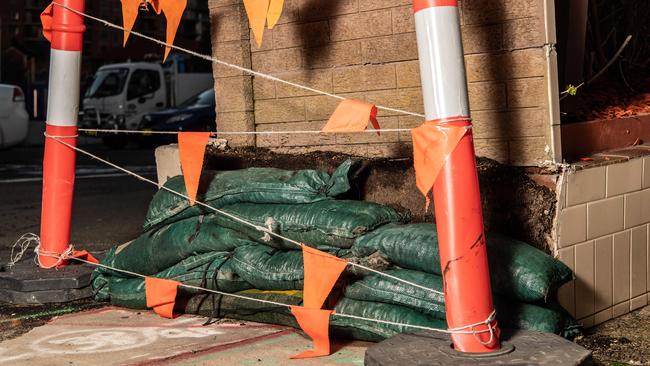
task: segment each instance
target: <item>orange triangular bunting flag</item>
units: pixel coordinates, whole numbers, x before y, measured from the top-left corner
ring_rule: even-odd
[[[126,46],[127,41],[129,37],[130,33],[134,25],[140,8],[141,0],[121,0],[122,5],[123,25],[124,31],[123,42],[123,46]]]
[[[347,265],[347,261],[329,254],[307,246],[302,244],[304,267],[304,278],[303,303],[305,307],[315,309],[320,309],[328,296],[339,277]]]
[[[43,29],[43,36],[51,43],[52,29],[53,6],[53,4],[49,4],[44,10],[41,14],[40,17]]]
[[[210,132],[179,132],[178,137],[180,160],[186,188],[186,192],[190,199],[190,204],[194,205],[198,191],[198,187],[203,166],[205,150],[210,136]]]
[[[182,16],[187,4],[187,0],[157,0],[159,8],[157,11],[158,13],[163,12],[166,18],[166,43],[173,44],[175,39],[176,33],[181,21]],[[166,46],[163,62],[166,60],[172,48]]]
[[[348,99],[344,99],[338,106],[324,127],[320,132],[361,132],[366,130],[370,121],[376,130],[381,129],[377,120],[377,109],[375,105],[358,100]]]
[[[267,20],[268,24],[267,25],[268,29],[272,29],[276,25],[280,18],[283,10],[284,0],[270,0],[270,3],[267,15]]]
[[[180,282],[152,277],[145,277],[146,306],[149,308],[153,308],[154,312],[162,317],[172,319],[173,317],[173,311],[179,283]]]
[[[298,355],[291,357],[291,359],[299,359],[326,356],[330,355],[329,326],[329,319],[333,311],[329,310],[311,309],[296,306],[292,306],[291,311],[303,331],[313,340],[314,346],[313,350],[304,352]]]
[[[442,125],[437,121],[429,121],[411,131],[412,135],[414,154],[414,165],[416,177],[416,184],[421,193],[425,196],[428,209],[429,201],[428,195],[432,188],[440,171],[444,165],[448,157],[453,151],[460,141],[466,132],[466,126],[460,126],[448,124]]]
[[[265,24],[266,24],[267,16],[269,9],[269,0],[243,0],[246,12],[248,17],[249,23],[256,41],[257,47],[260,48],[262,44]]]
[[[93,263],[97,264],[100,262],[86,250],[82,250],[80,251],[73,251],[70,257],[74,258],[78,258]]]

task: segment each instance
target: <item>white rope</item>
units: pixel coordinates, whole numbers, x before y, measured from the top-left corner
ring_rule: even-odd
[[[442,329],[404,323],[395,322],[376,319],[357,316],[338,312],[334,312],[332,316],[354,319],[371,322],[391,325],[409,328],[424,330],[448,334],[472,334],[474,335],[491,331],[487,329],[485,330],[474,331]],[[282,307],[292,308],[293,305],[236,294],[186,284],[179,282],[179,287],[212,293],[235,298]],[[94,266],[103,268],[108,270],[130,275],[134,277],[144,278],[149,277],[138,273],[121,269],[99,263],[95,263],[84,259],[66,256],[60,255],[53,255],[48,252],[40,253],[45,256],[48,256],[60,259],[67,259],[79,261]]]
[[[409,132],[413,129],[407,128],[395,129],[368,129],[363,131],[345,132],[323,132],[319,130],[298,130],[280,131],[276,130],[268,131],[235,131],[215,132],[211,132],[211,135],[276,135],[283,134],[281,135],[292,134],[324,134],[347,133],[365,133],[388,132],[392,133],[405,132]],[[100,133],[141,134],[146,135],[154,134],[165,135],[176,135],[183,131],[155,131],[133,130],[96,129],[81,128],[77,131],[83,132]]]
[[[414,128],[386,128],[384,129],[367,129],[362,131],[344,132],[324,132],[320,130],[296,130],[280,131],[276,130],[266,131],[237,131],[211,132],[210,136],[229,135],[279,135],[302,134],[335,134],[342,133],[346,134],[353,133],[390,133],[411,132]],[[177,135],[183,131],[156,131],[134,130],[110,129],[101,129],[81,128],[77,131],[88,133],[112,133],[117,134],[166,135]],[[472,117],[455,117],[437,120],[442,128],[444,124],[462,121],[472,121]],[[464,127],[471,130],[472,125]]]
[[[58,135],[48,135],[45,133],[44,133],[46,137],[57,138],[77,138],[78,136],[78,134],[68,136]]]
[[[276,233],[265,227],[257,225],[239,217],[211,206],[201,201],[194,201],[198,205],[204,207],[214,212],[227,217],[237,222],[253,228],[258,231],[262,232],[295,245],[299,248],[302,248],[302,243]],[[92,158],[123,172],[145,182],[149,183],[158,187],[159,185],[154,181],[104,159],[96,155],[67,143],[55,137],[45,134],[46,138],[51,138],[56,141],[87,156]],[[437,291],[420,285],[370,268],[357,263],[353,263],[348,261],[348,265],[360,268],[392,279],[396,281],[440,295],[445,296],[443,292]],[[189,196],[173,190],[165,186],[160,186],[160,189],[167,191],[178,196],[189,200]]]
[[[59,254],[58,252],[48,251],[41,249],[40,244],[40,237],[39,240],[39,244],[35,247],[34,251],[36,255],[35,257],[35,261],[41,268],[50,269],[55,268],[62,264],[66,260],[71,258],[70,256],[74,251],[74,247],[70,244],[66,249],[66,250]],[[43,265],[41,261],[41,256],[52,257],[50,258],[55,258],[58,260],[53,265],[47,266]]]
[[[21,260],[24,254],[32,244],[39,245],[40,241],[40,237],[32,232],[24,234],[12,245],[11,250],[10,259],[7,265],[10,269]],[[14,254],[16,247],[19,247],[18,252]]]
[[[40,246],[41,243],[40,238],[37,234],[31,233],[26,233],[21,236],[14,244],[11,249],[10,260],[7,267],[11,268],[12,267],[21,260],[24,254],[33,243],[35,245],[34,252],[35,253],[34,262],[42,268],[49,269],[57,267],[70,257],[70,256],[74,251],[74,247],[70,245],[61,253],[43,250]],[[41,256],[45,256],[58,259],[53,265],[45,266],[41,261]],[[14,251],[16,247],[19,247],[19,251],[14,255]]]
[[[496,326],[496,324],[492,324],[496,318],[496,310],[493,310],[491,314],[483,321],[468,325],[460,327],[453,328],[449,328],[450,331],[455,332],[469,328],[473,331],[475,327],[480,326],[485,326],[488,328],[481,332],[490,332],[490,337],[488,341],[484,342],[478,337],[477,337],[475,332],[472,333],[478,342],[484,345],[488,345],[492,343],[495,337],[494,329]]]
[[[209,55],[205,55],[188,49],[170,44],[157,39],[132,30],[127,30],[123,27],[100,18],[95,17],[62,4],[53,0],[52,4],[59,6],[81,16],[101,23],[106,26],[128,32],[138,37],[143,38],[169,48],[174,49],[211,62],[235,69],[242,72],[269,80],[281,83],[300,89],[341,100],[347,99],[346,97],[313,88],[285,80],[263,73],[237,65],[220,60]],[[392,112],[425,118],[424,114],[378,105],[376,105],[377,109]]]

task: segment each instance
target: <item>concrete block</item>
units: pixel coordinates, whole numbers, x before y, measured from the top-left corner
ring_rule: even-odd
[[[409,61],[394,63],[396,69],[397,83],[397,88],[420,87],[421,85],[420,70],[419,66],[419,62],[417,61]]]
[[[418,60],[418,54],[415,33],[402,33],[383,37],[371,38],[361,40],[362,56],[363,63],[376,63]]]
[[[395,67],[392,63],[385,65],[377,65],[357,66],[338,68],[333,70],[332,74],[333,90],[337,93],[360,92],[374,90],[393,89],[397,87],[396,82],[396,76]]]
[[[415,20],[413,14],[412,6],[401,6],[397,7],[394,7],[391,9],[392,13],[392,33],[394,34],[415,32]]]
[[[542,78],[528,78],[512,80],[507,82],[507,100],[508,108],[540,107],[545,105],[546,101],[545,96],[545,80]]]
[[[489,24],[487,25],[473,25],[461,27],[464,53],[467,55],[472,54],[498,51],[501,50],[503,42],[503,29],[501,24]]]
[[[300,48],[286,48],[282,49],[276,49],[267,51],[252,53],[252,65],[255,70],[266,73],[274,73],[298,70],[303,67],[302,58],[302,52]]]
[[[524,18],[508,20],[503,23],[503,48],[507,50],[512,50],[529,48],[534,47],[541,47],[544,43],[544,20],[540,17],[533,16]]]
[[[504,83],[496,82],[482,82],[480,83],[470,83],[468,86],[468,91],[470,104],[472,111],[489,110],[497,110],[506,109],[507,105],[506,87]]]
[[[386,36],[392,34],[392,14],[391,9],[381,9],[334,17],[329,21],[330,27],[330,37],[332,41],[340,41],[356,39],[363,39],[375,37]]]
[[[289,23],[276,25],[273,30],[273,49],[279,49],[303,46],[313,47],[327,44],[330,40],[330,24],[325,20],[305,23]]]
[[[465,57],[467,76],[469,82],[496,80],[500,81],[521,78],[542,77],[545,75],[545,57],[542,48],[534,48],[536,49],[517,50],[510,52],[499,53],[495,54],[491,53],[485,53],[466,55]]]
[[[159,146],[155,150],[155,156],[159,188],[170,178],[182,174],[178,146],[177,144]]]
[[[362,58],[361,41],[357,40],[351,40],[353,41],[348,41],[332,43],[324,47],[307,48],[305,51],[304,59],[306,68],[329,68],[353,65],[358,65],[362,63]]]

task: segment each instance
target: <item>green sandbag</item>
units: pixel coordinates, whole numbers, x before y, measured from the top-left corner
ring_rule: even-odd
[[[325,172],[313,170],[290,171],[272,168],[252,168],[240,170],[205,173],[202,182],[207,181],[207,191],[203,194],[199,194],[198,199],[214,207],[218,208],[237,203],[310,203],[338,196],[349,191],[351,175],[355,173],[358,166],[358,161],[345,160],[331,176]],[[173,222],[180,219],[212,212],[199,205],[190,206],[188,200],[166,190],[159,190],[150,204],[143,228],[147,230],[156,225]],[[164,186],[178,193],[186,194],[183,176],[177,176],[169,179]]]
[[[374,274],[367,276],[348,285],[345,290],[345,296],[352,299],[387,303],[405,306],[415,309],[423,313],[428,314],[438,319],[445,319],[445,307],[443,291],[442,280],[440,276],[417,271],[403,269],[384,271],[386,273],[407,281],[414,283],[439,292],[427,291],[386,277]]]
[[[549,333],[554,333],[568,339],[572,339],[582,334],[582,325],[578,323],[562,309],[554,304],[546,304],[543,306],[515,302],[503,297],[495,296],[493,299],[495,308],[497,312],[497,318],[501,327],[532,330]]]
[[[229,253],[215,252],[190,257],[171,267],[152,276],[155,277],[174,280],[185,284],[228,292],[236,292],[252,288],[252,285],[243,280],[232,270],[229,258]],[[114,305],[137,309],[146,309],[146,303],[144,279],[139,277],[119,277],[103,274],[105,288],[96,288],[99,282],[93,281],[94,290],[101,294],[95,300],[110,301]],[[178,293],[178,298],[193,295],[196,291],[179,286]]]
[[[340,316],[336,316],[336,314],[343,314],[398,323],[422,326],[437,329],[447,329],[447,325],[445,321],[436,319],[409,308],[397,305],[375,302],[355,300],[343,297],[338,302],[334,308],[335,312],[330,321],[331,326],[337,328],[339,335],[343,335],[349,338],[376,341],[382,340],[393,336],[400,333],[414,333],[422,330],[406,326],[400,326],[373,322],[348,318]],[[361,334],[359,334],[359,329],[363,333],[369,333],[375,335],[376,339],[363,339]]]
[[[233,269],[242,278],[261,290],[302,290],[304,277],[303,256],[302,251],[288,251],[276,249],[262,245],[252,245],[236,248],[231,259]],[[349,250],[335,248],[328,253],[351,262],[375,270],[384,270],[386,262],[373,256],[361,258],[351,256]],[[348,265],[342,275],[342,278],[366,276],[368,272]]]
[[[486,235],[489,264],[493,291],[508,297],[525,302],[546,301],[563,284],[572,279],[573,274],[567,266],[537,249],[523,242],[497,234],[491,233]],[[398,225],[393,224],[382,227],[357,239],[352,248],[353,255],[365,256],[377,250],[387,256],[391,262],[401,267],[441,275],[441,270],[435,224],[420,224]]]
[[[370,275],[347,286],[345,296],[353,299],[380,302],[405,306],[440,319],[445,319],[445,308],[442,278],[437,275],[411,270],[393,270],[386,273],[433,290],[437,293],[422,289],[378,275]],[[580,326],[564,312],[551,308],[518,302],[498,296],[494,296],[494,303],[499,323],[502,327],[533,330],[544,332],[559,334],[568,338],[574,337],[579,331]]]
[[[217,318],[225,318],[288,326],[299,328],[298,324],[288,308],[283,306],[277,306],[244,299],[227,296],[204,294],[200,294],[189,298],[183,305],[184,313]],[[295,290],[283,291],[264,291],[255,289],[251,289],[235,293],[238,295],[256,299],[291,305],[302,305],[302,291]]]
[[[248,204],[244,203],[225,207],[225,211],[261,227],[270,227],[274,232],[313,247],[328,246],[343,248],[350,248],[356,238],[384,224],[405,221],[406,217],[390,207],[364,201],[326,200],[308,204],[287,205],[283,204]],[[260,233],[251,227],[227,218],[223,217],[219,224],[245,233],[252,237]],[[282,249],[299,250],[299,247],[272,236],[268,236],[264,239],[259,240],[265,244]]]
[[[189,300],[185,308],[185,313],[212,316],[289,326],[298,328],[298,324],[288,308],[253,302],[252,301],[224,296],[216,303],[207,299],[205,295],[196,295]],[[340,298],[335,308],[335,312],[356,316],[423,326],[439,329],[445,329],[447,324],[443,321],[434,319],[409,308],[393,305],[353,300],[346,298]],[[343,338],[370,341],[380,341],[401,332],[414,332],[419,330],[408,327],[397,326],[341,317],[334,315],[330,318],[330,333],[333,338]],[[270,291],[246,290],[236,294],[258,299],[277,302],[292,305],[300,305],[302,301],[302,291]]]
[[[240,277],[253,285],[255,289],[266,290],[293,290],[302,289],[304,276],[302,251],[282,251],[261,245],[249,245],[251,246],[240,247],[235,250],[231,259],[233,269]]]
[[[189,218],[146,232],[128,245],[123,247],[116,255],[111,264],[115,267],[147,275],[157,273],[174,265],[184,259],[194,255],[212,252],[229,252],[240,246],[249,245],[255,240],[230,229],[218,226],[216,217],[212,215],[206,215]]]

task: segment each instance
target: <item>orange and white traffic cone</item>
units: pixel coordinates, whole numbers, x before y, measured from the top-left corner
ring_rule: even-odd
[[[468,127],[468,131],[452,153],[438,176],[433,189],[436,220],[439,240],[441,265],[443,274],[447,322],[450,329],[459,331],[451,336],[456,350],[463,352],[483,353],[496,351],[500,348],[499,333],[494,315],[477,172],[471,127],[471,123],[457,0],[413,0],[426,121],[454,119],[454,124]]]
[[[85,30],[83,17],[57,4],[51,4],[51,20],[50,29],[44,29],[44,33],[50,31],[51,51],[45,147],[43,167],[43,187],[41,229],[41,239],[39,261],[44,269],[65,264],[55,257],[66,252],[69,247],[73,196],[75,176],[75,151],[51,138],[55,137],[71,145],[76,146],[77,127],[83,34]],[[62,5],[81,12],[84,12],[84,0],[58,0]]]

